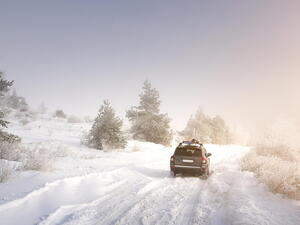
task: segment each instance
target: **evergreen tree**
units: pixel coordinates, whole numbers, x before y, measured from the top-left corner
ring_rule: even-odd
[[[97,118],[96,118],[90,131],[87,138],[87,143],[89,147],[95,148],[101,150],[106,147],[114,149],[123,148],[127,145],[126,140],[121,130],[123,122],[120,118],[115,115],[115,112],[108,101],[104,101],[104,102],[99,111]]]
[[[216,116],[211,120],[212,122],[212,143],[221,144],[226,144],[230,143],[230,138],[229,131],[225,122],[220,116]]]
[[[219,116],[212,118],[206,115],[200,110],[198,110],[195,116],[191,116],[191,117],[188,122],[186,127],[180,134],[186,139],[197,138],[200,142],[204,143],[221,144],[226,144],[230,143],[231,140],[228,128],[223,119]]]
[[[20,138],[16,136],[3,131],[2,129],[7,127],[8,123],[8,121],[6,121],[3,119],[5,115],[4,114],[3,110],[4,109],[0,108],[0,142],[5,142],[14,143],[12,142],[20,141]],[[8,92],[10,87],[13,85],[13,81],[7,81],[4,77],[3,72],[0,72],[0,96],[1,100],[3,100],[3,96]],[[2,107],[4,105],[0,104],[1,106]]]
[[[9,93],[6,100],[6,105],[10,108],[14,109],[18,109],[22,111],[27,111],[28,109],[28,105],[24,97],[21,97],[17,95],[16,90],[13,90],[12,94]]]
[[[140,100],[139,106],[132,107],[129,111],[128,109],[126,116],[132,124],[131,128],[131,132],[134,139],[146,141],[165,145],[169,145],[172,138],[172,133],[170,130],[170,120],[167,114],[161,114],[159,109],[161,102],[159,99],[159,93],[156,89],[152,87],[150,82],[146,80],[143,85],[142,92],[139,96]]]
[[[20,101],[18,96],[17,95],[16,90],[13,90],[13,93],[9,96],[8,97],[8,103],[7,101],[8,106],[14,109],[20,108],[19,107]]]
[[[14,81],[7,81],[4,77],[3,72],[0,72],[0,97],[2,97],[8,92],[10,87],[12,86],[13,82]],[[0,129],[4,127],[7,127],[8,123],[7,121],[3,120],[4,116],[4,113],[1,108],[0,113]]]
[[[198,140],[202,143],[211,143],[211,135],[212,131],[210,128],[211,124],[210,122],[210,118],[205,115],[202,111],[203,110],[198,110],[195,115],[196,116],[191,116],[188,122],[186,127],[182,133],[182,135],[185,139],[189,139],[194,138]]]

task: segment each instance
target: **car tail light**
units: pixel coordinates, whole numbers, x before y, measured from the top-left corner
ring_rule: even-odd
[[[205,157],[201,157],[201,161],[204,165],[205,164],[207,163],[207,159]]]
[[[173,162],[174,162],[174,156],[171,156],[170,161]]]

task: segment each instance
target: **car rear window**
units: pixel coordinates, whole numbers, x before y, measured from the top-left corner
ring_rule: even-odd
[[[199,149],[183,148],[177,148],[175,152],[175,155],[184,156],[201,156],[202,154],[201,155],[201,150]]]

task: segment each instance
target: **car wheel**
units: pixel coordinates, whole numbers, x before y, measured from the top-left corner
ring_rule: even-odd
[[[210,174],[209,168],[207,166],[206,173],[207,178]]]
[[[205,171],[204,176],[206,180],[209,176],[209,168],[206,168]]]
[[[176,172],[174,171],[170,171],[170,175],[174,177],[176,177]]]

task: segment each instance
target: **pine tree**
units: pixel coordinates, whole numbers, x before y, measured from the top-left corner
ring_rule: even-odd
[[[150,82],[146,80],[143,85],[142,92],[139,96],[140,100],[139,106],[132,107],[129,111],[128,109],[126,116],[132,124],[131,128],[131,132],[134,139],[146,141],[165,145],[169,145],[172,138],[172,133],[170,130],[170,120],[167,114],[161,114],[159,109],[161,102],[159,99],[159,93],[156,89],[152,87]]]
[[[24,97],[22,97],[18,96],[16,90],[13,90],[12,94],[9,93],[6,100],[6,104],[9,108],[16,109],[14,110],[19,109],[21,111],[27,111],[28,109],[28,105]]]
[[[186,139],[196,138],[198,140],[203,143],[222,144],[226,144],[230,143],[231,140],[229,130],[224,120],[219,116],[212,118],[206,115],[200,110],[198,110],[195,116],[191,116],[186,126],[186,127],[180,134]]]
[[[8,92],[10,87],[12,86],[13,82],[14,81],[7,81],[4,77],[3,72],[0,72],[0,97],[2,97]],[[7,127],[8,123],[7,121],[3,120],[4,116],[4,113],[1,109],[0,114],[0,129],[4,127]]]
[[[7,128],[7,126],[9,123],[10,122],[6,121],[3,119],[5,115],[2,109],[0,109],[0,142],[7,142],[11,143],[15,142],[20,141],[20,138],[16,136],[3,131],[2,129],[5,128]],[[13,81],[7,81],[4,77],[3,72],[0,72],[0,95],[1,99],[9,90],[9,88],[13,85]],[[1,103],[0,105],[2,105]]]
[[[17,97],[16,89],[15,91],[14,89],[12,94],[8,96],[8,103],[7,101],[8,106],[14,109],[18,109],[20,104],[20,101],[18,95]]]
[[[89,147],[95,148],[101,150],[107,147],[112,149],[123,148],[125,147],[127,143],[125,138],[121,130],[123,122],[120,118],[116,116],[114,110],[108,101],[104,101],[104,102],[99,111],[97,118],[96,118],[90,131],[87,138],[87,143]]]
[[[202,143],[211,143],[211,134],[212,132],[210,128],[211,124],[210,123],[210,118],[205,115],[202,111],[203,110],[198,110],[195,115],[196,116],[191,116],[188,122],[186,127],[182,133],[181,131],[181,133],[184,138],[185,139],[189,139],[194,138],[198,140]]]
[[[221,144],[229,144],[231,141],[230,133],[228,128],[225,122],[222,117],[218,116],[215,116],[212,120],[212,132],[213,130],[212,137],[212,143]]]

